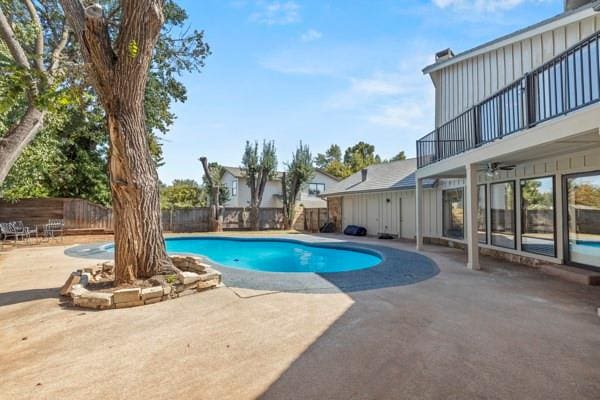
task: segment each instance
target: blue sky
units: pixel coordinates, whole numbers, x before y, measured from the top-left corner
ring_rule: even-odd
[[[201,74],[186,75],[182,78],[188,90],[188,102],[173,106],[177,119],[169,134],[164,137],[164,156],[166,164],[159,169],[160,179],[167,183],[178,178],[200,179],[202,175],[198,157],[205,156],[224,165],[239,166],[246,140],[275,140],[281,169],[300,141],[309,144],[314,156],[334,142],[345,148],[361,140],[374,144],[378,153],[386,159],[403,150],[411,157],[415,152],[415,140],[433,128],[433,87],[428,77],[422,75],[421,69],[432,62],[436,51],[449,47],[457,53],[562,12],[563,0],[355,0],[351,1],[249,0],[178,0],[189,13],[191,29],[203,29],[212,51]]]

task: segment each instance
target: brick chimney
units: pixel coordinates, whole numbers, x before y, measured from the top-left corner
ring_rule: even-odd
[[[362,182],[365,182],[367,180],[368,174],[368,169],[366,168],[364,168],[361,170]]]

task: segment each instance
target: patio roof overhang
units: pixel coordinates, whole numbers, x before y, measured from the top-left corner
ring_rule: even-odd
[[[523,163],[528,161],[552,157],[598,147],[600,152],[600,104],[595,104],[553,120],[548,121],[513,135],[507,136],[492,143],[428,165],[417,170],[416,175],[418,179],[437,177],[438,178],[465,177],[466,165],[479,164],[483,168],[490,162],[513,164]]]

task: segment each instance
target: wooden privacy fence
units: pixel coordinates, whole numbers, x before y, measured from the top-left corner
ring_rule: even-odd
[[[21,221],[30,226],[47,224],[49,219],[63,219],[65,223],[65,230],[70,231],[84,230],[97,231],[112,232],[113,228],[112,210],[108,208],[83,199],[61,198],[43,198],[39,199],[23,199],[16,202],[11,202],[0,200],[0,222]]]
[[[105,232],[113,232],[113,220],[112,209],[91,202],[83,199],[59,198],[43,198],[39,199],[25,199],[15,202],[0,201],[0,222],[22,221],[27,225],[36,225],[41,226],[47,223],[49,219],[63,219],[65,223],[65,230],[70,233]],[[174,232],[207,232],[209,228],[208,223],[210,212],[208,207],[162,210],[163,230]],[[306,209],[299,207],[293,226],[296,230],[316,232],[328,219],[327,209],[323,208]],[[250,230],[249,209],[241,208],[224,208],[224,230]],[[259,225],[261,230],[275,230],[284,229],[282,208],[261,208],[259,215]]]
[[[210,212],[209,207],[202,207],[200,208],[191,208],[167,210],[163,210],[162,214],[163,228],[165,231],[178,232],[206,232],[209,228],[208,224]],[[239,208],[225,208],[223,228],[226,230],[250,230],[249,209]],[[261,208],[259,214],[259,226],[261,230],[271,230],[283,229],[283,213],[281,208]]]
[[[319,232],[320,228],[327,222],[329,221],[329,214],[327,208],[306,208],[298,207],[296,211],[295,222],[294,220],[293,228],[298,231],[315,232]]]

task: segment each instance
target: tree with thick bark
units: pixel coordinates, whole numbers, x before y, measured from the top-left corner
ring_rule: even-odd
[[[258,142],[251,143],[247,140],[242,162],[242,170],[246,179],[246,183],[250,190],[250,213],[251,229],[255,231],[259,230],[260,225],[259,216],[259,210],[262,200],[265,188],[268,181],[276,177],[277,161],[275,143],[272,141],[263,141],[262,150],[259,155]]]
[[[0,197],[14,199],[39,195],[85,197],[110,205],[110,193],[107,175],[106,149],[108,141],[104,110],[87,79],[78,43],[65,21],[65,16],[58,0],[0,0],[0,93]],[[160,165],[162,152],[158,134],[166,134],[175,117],[169,108],[173,101],[186,102],[186,88],[177,78],[181,72],[200,72],[210,51],[203,39],[203,31],[186,29],[187,13],[172,0],[165,0],[163,7],[165,22],[154,52],[145,93],[145,113],[147,133],[155,162]],[[106,17],[110,36],[115,38],[121,24],[121,5],[115,0],[100,0]],[[37,109],[45,117],[37,124],[28,124],[30,113],[27,106]],[[21,66],[29,61],[30,69]],[[44,161],[55,160],[54,164]]]
[[[151,277],[157,273],[176,270],[167,255],[163,237],[156,166],[151,155],[147,136],[144,106],[144,95],[154,48],[159,37],[164,20],[162,0],[122,0],[120,6],[120,27],[113,37],[101,6],[96,4],[84,8],[79,0],[61,0],[63,10],[79,44],[89,78],[105,110],[109,135],[109,174],[115,220],[115,283],[118,284]]]
[[[283,173],[282,180],[282,194],[283,204],[284,226],[286,230],[291,228],[295,215],[296,201],[302,189],[314,176],[314,169],[312,155],[308,145],[303,145],[301,141],[299,145],[292,157],[292,161],[287,166],[287,171]]]
[[[31,142],[43,126],[49,101],[48,94],[61,82],[63,73],[61,61],[64,53],[70,41],[70,35],[66,26],[55,26],[53,30],[47,30],[43,28],[40,10],[32,0],[23,0],[20,4],[0,3],[0,39],[7,49],[12,62],[2,66],[4,77],[20,89],[25,98],[23,104],[18,105],[23,109],[20,117],[11,125],[6,133],[0,137],[0,185],[4,180],[8,173],[25,147]],[[4,11],[14,11],[15,7],[20,11],[24,11],[28,18],[28,30],[18,30],[24,26],[21,20],[25,18],[20,12],[9,13]],[[50,8],[44,8],[43,11],[51,12]]]

